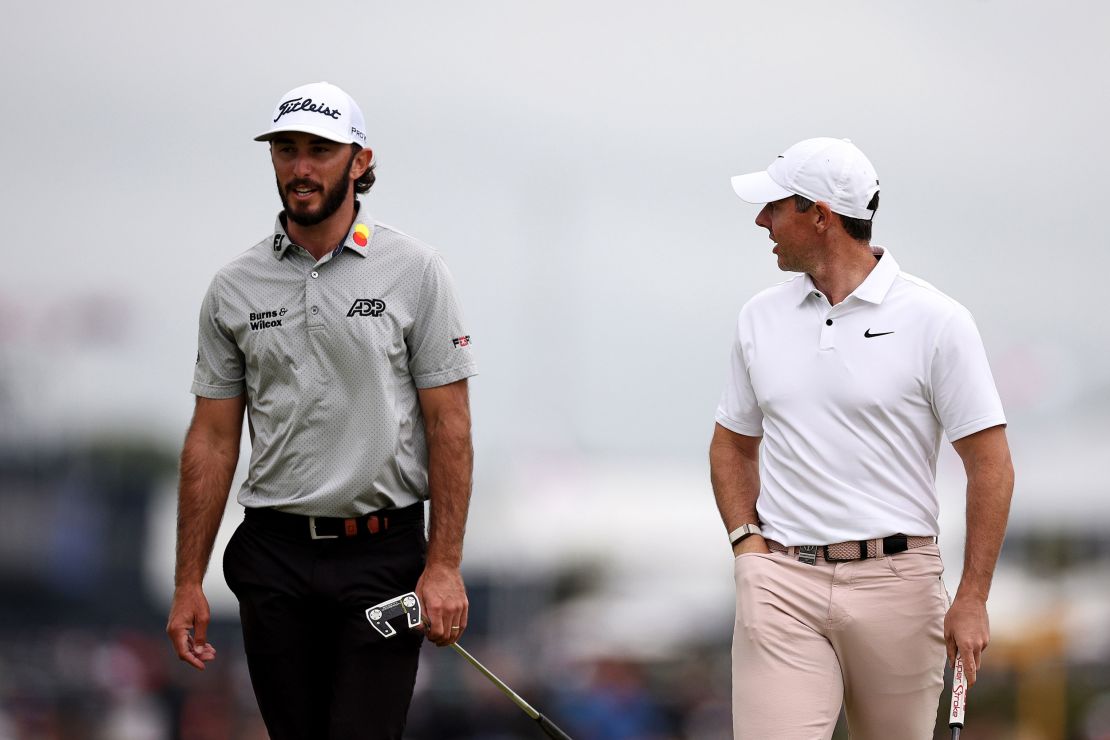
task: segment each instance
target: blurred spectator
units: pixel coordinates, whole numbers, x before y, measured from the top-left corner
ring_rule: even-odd
[[[648,690],[639,667],[630,661],[614,658],[602,658],[593,665],[591,678],[582,689],[564,692],[557,703],[558,716],[565,719],[565,731],[579,740],[663,740],[675,737],[669,730],[667,719],[659,703]]]

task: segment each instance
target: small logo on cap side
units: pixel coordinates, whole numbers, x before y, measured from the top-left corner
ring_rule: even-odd
[[[275,123],[284,115],[300,111],[305,111],[317,113],[327,116],[333,119],[339,119],[342,114],[341,111],[332,109],[324,103],[317,104],[310,98],[305,98],[297,97],[280,103],[278,115],[273,120]]]

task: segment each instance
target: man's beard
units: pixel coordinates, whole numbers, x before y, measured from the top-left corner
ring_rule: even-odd
[[[338,182],[331,187],[327,187],[320,183],[302,178],[292,180],[283,188],[281,183],[277,180],[277,185],[285,213],[288,219],[300,226],[307,227],[314,226],[324,221],[336,212],[343,204],[351,192],[352,181],[346,176],[356,153],[352,153],[348,166]],[[292,209],[286,193],[301,186],[314,187],[323,189],[324,199],[319,210],[315,212],[297,212]]]

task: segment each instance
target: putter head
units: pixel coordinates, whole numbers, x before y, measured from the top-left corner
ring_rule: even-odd
[[[407,625],[409,629],[416,627],[421,622],[421,611],[419,601],[414,592],[409,592],[382,602],[365,610],[366,616],[372,626],[385,638],[393,637],[397,632],[394,628],[388,621],[403,614],[407,616]]]

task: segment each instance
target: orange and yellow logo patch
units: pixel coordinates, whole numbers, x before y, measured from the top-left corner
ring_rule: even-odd
[[[364,224],[360,223],[355,226],[352,237],[353,240],[358,246],[363,247],[367,245],[370,232],[369,228]]]

